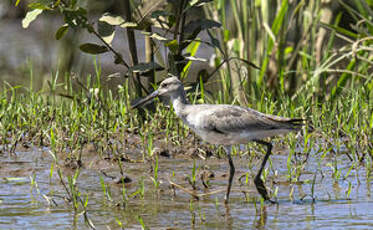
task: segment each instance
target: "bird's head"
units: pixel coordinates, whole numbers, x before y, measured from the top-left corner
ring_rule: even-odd
[[[137,101],[133,106],[132,104],[132,108],[136,108],[142,105],[158,96],[162,96],[175,97],[180,94],[184,93],[183,85],[181,81],[176,77],[169,77],[164,80],[160,83],[159,88],[144,98]]]

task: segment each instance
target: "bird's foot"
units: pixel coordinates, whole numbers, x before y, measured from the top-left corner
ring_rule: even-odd
[[[266,200],[268,202],[272,205],[276,205],[274,204],[278,205],[279,203],[280,202],[270,199]]]

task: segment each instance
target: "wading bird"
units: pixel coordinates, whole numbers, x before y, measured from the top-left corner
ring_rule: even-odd
[[[267,151],[262,162],[259,170],[254,180],[255,185],[257,190],[265,200],[271,201],[268,194],[261,177],[262,172],[271,153],[272,144],[261,139],[300,130],[303,124],[303,119],[294,118],[287,118],[265,114],[252,109],[233,105],[217,104],[200,104],[192,105],[187,103],[186,96],[182,82],[176,77],[170,77],[162,81],[158,89],[132,106],[133,109],[149,101],[158,96],[168,96],[172,102],[173,108],[177,116],[183,120],[183,122],[205,141],[211,144],[223,145],[227,155],[230,167],[228,185],[225,197],[225,203],[229,203],[229,197],[235,170],[231,155],[232,145],[237,144],[246,144],[250,141],[254,141],[267,147]]]

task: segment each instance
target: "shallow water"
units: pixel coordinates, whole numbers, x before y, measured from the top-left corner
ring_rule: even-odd
[[[235,157],[236,173],[229,207],[223,204],[224,191],[196,200],[186,193],[176,188],[174,195],[169,183],[169,179],[191,191],[192,189],[185,178],[192,173],[193,160],[185,157],[169,158],[159,157],[159,179],[161,183],[157,190],[151,180],[150,163],[124,163],[125,172],[134,181],[126,186],[127,194],[133,194],[140,186],[140,180],[144,181],[145,192],[143,199],[138,195],[131,197],[125,207],[115,206],[121,202],[121,185],[114,184],[109,177],[103,177],[111,192],[114,202],[108,201],[105,197],[100,182],[100,174],[93,154],[83,157],[83,167],[77,184],[85,199],[86,193],[89,198],[87,211],[89,217],[97,229],[119,229],[116,219],[122,221],[124,229],[140,229],[139,216],[143,219],[145,226],[151,229],[297,229],[365,229],[373,227],[373,201],[371,197],[371,176],[367,176],[364,168],[352,169],[347,178],[343,179],[352,164],[343,154],[337,157],[327,155],[323,161],[319,153],[311,155],[300,179],[303,183],[291,184],[287,182],[288,169],[287,164],[288,156],[284,154],[275,154],[271,157],[272,163],[266,184],[272,191],[278,189],[277,198],[279,205],[265,204],[261,206],[258,195],[251,180],[245,185],[246,172],[252,178],[261,159],[252,159],[247,155]],[[19,151],[14,155],[2,153],[0,157],[0,229],[87,229],[81,210],[74,212],[70,203],[63,201],[66,193],[59,181],[56,170],[50,180],[50,167],[53,160],[47,149],[43,151],[35,148],[24,152]],[[200,172],[204,166],[214,173],[215,177],[210,180],[210,189],[205,191],[198,176],[197,179],[197,194],[225,189],[227,178],[228,165],[225,159],[210,158],[206,160],[195,160]],[[100,169],[111,175],[118,175],[117,167],[112,163],[100,160]],[[335,162],[342,173],[339,179],[334,179],[332,167],[326,162]],[[312,199],[312,181],[316,173],[314,192],[315,203]],[[73,174],[73,170],[64,168],[63,172],[66,176]],[[32,186],[29,178],[34,176],[37,185]],[[44,195],[54,200],[49,203],[42,195]],[[237,180],[242,175],[241,185]],[[351,194],[346,193],[351,186]],[[246,191],[247,199],[242,191]],[[248,165],[255,165],[252,169]],[[248,163],[253,160],[253,164]],[[171,176],[174,171],[175,176]]]

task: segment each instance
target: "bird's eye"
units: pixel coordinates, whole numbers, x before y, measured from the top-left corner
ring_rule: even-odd
[[[168,85],[169,84],[165,83],[164,82],[163,87],[167,87]]]

